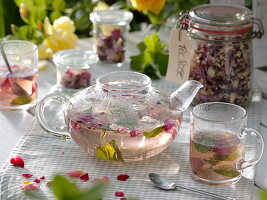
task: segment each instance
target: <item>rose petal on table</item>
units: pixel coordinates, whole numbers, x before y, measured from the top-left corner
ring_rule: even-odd
[[[20,187],[21,190],[28,190],[26,191],[31,190],[39,190],[40,188],[40,186],[35,182],[31,182],[27,184],[21,184]]]
[[[16,166],[18,166],[24,168],[24,162],[22,158],[16,155],[16,157],[15,155],[12,159],[11,157],[10,163]]]
[[[45,176],[43,176],[38,179],[42,179],[41,180],[45,179]]]
[[[25,178],[29,178],[33,176],[33,174],[23,174],[21,175]]]
[[[49,181],[46,183],[46,187],[51,187],[53,183],[53,181]]]
[[[81,170],[74,170],[69,172],[68,171],[67,175],[73,178],[77,178],[83,175],[84,174],[86,174]]]
[[[33,179],[33,182],[40,183],[40,180],[39,179],[35,179],[34,181]]]
[[[88,173],[83,174],[81,177],[80,175],[80,179],[84,182],[88,181],[89,180],[89,176]]]
[[[126,181],[129,177],[129,175],[125,174],[121,174],[117,176],[117,180],[122,181]]]
[[[115,192],[115,196],[120,197],[124,197],[124,193],[122,192],[117,192],[119,191]]]
[[[101,178],[96,178],[91,181],[93,183],[106,183],[110,181],[109,177],[105,176]]]

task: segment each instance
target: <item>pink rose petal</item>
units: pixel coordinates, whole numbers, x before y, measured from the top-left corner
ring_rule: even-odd
[[[117,192],[119,191],[115,192],[115,196],[120,197],[124,197],[124,193],[122,192]]]
[[[38,179],[36,179],[32,182],[40,183],[40,180]]]
[[[48,181],[46,184],[47,187],[51,187],[53,183],[53,181]]]
[[[21,190],[39,190],[40,188],[40,186],[35,182],[31,182],[27,184],[21,184],[20,187]]]
[[[77,178],[83,175],[85,173],[81,170],[75,170],[68,172],[67,175],[73,178]]]
[[[125,174],[121,174],[117,176],[117,180],[122,181],[126,181],[129,177],[129,175]]]
[[[32,174],[23,174],[21,175],[25,178],[29,178],[33,176]]]
[[[80,179],[84,182],[88,181],[89,180],[89,176],[88,173],[83,174],[81,177],[80,175]]]
[[[11,157],[10,163],[16,166],[24,168],[24,162],[22,158],[16,155],[16,157],[15,155],[12,159]]]
[[[105,176],[101,178],[96,178],[90,182],[94,183],[106,183],[110,181],[109,177]]]
[[[42,180],[45,179],[45,176],[43,176],[39,178]]]

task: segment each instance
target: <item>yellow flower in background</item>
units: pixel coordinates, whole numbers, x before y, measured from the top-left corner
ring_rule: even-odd
[[[53,25],[53,29],[56,30],[57,30],[61,29],[69,33],[74,33],[75,29],[74,23],[70,18],[66,16],[63,16],[59,18],[54,21]]]
[[[53,32],[53,34],[49,36],[46,40],[47,46],[51,48],[54,51],[52,52],[56,52],[60,50],[69,49],[75,48],[78,38],[74,33],[65,31],[66,30],[60,29],[54,29]]]
[[[149,11],[155,14],[159,14],[160,12],[163,8],[165,4],[165,0],[130,0],[133,7],[138,10],[141,11]]]
[[[99,1],[95,7],[94,6],[94,11],[97,10],[105,10],[109,9],[109,6],[105,3],[101,1],[100,2]]]
[[[53,25],[52,26],[48,18],[45,18],[44,23],[44,28],[45,34],[49,36],[47,38],[43,40],[42,44],[39,45],[38,48],[39,57],[44,59],[51,58],[54,53],[60,50],[69,49],[75,48],[78,38],[76,34],[74,33],[75,29],[74,23],[69,17],[63,16],[54,21]]]

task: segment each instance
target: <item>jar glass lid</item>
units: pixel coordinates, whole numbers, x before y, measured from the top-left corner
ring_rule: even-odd
[[[191,20],[197,23],[207,23],[212,22],[218,24],[230,24],[228,25],[235,24],[242,24],[246,22],[251,22],[252,18],[252,11],[245,7],[240,6],[236,5],[210,4],[203,4],[205,5],[197,6],[190,10],[189,15]]]
[[[70,49],[68,50],[63,50],[56,53],[53,57],[53,61],[55,64],[56,65],[60,67],[66,67],[85,68],[89,68],[90,66],[91,65],[96,64],[98,61],[98,57],[95,52],[90,51],[76,50]]]
[[[93,22],[105,24],[112,24],[121,25],[125,25],[128,23],[130,23],[133,18],[133,14],[131,12],[122,10],[98,10],[100,11],[95,11],[90,14],[90,20]]]

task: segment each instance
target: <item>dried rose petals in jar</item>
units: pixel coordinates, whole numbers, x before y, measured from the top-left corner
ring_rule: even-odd
[[[261,38],[262,34],[261,25],[253,16],[251,10],[242,6],[232,5],[205,4],[192,8],[188,13],[184,15],[186,19],[183,24],[185,24],[188,31],[192,46],[191,55],[191,65],[189,79],[200,81],[205,87],[200,90],[195,98],[194,103],[202,103],[216,101],[232,103],[243,106],[248,105],[251,99],[252,89],[252,69],[253,65],[252,58],[252,39],[255,37]],[[259,32],[253,31],[253,24],[258,24]]]
[[[57,68],[57,85],[65,89],[81,89],[90,86],[90,82],[91,76],[90,68],[95,64],[97,63],[98,59],[97,55],[91,51],[73,50],[63,50],[58,52],[53,56],[53,60]]]
[[[128,11],[118,10],[102,10],[96,11],[90,14],[90,19],[94,25],[94,30],[93,30],[95,42],[95,50],[100,60],[105,63],[111,64],[115,64],[120,67],[125,58],[125,36],[128,31],[129,27],[129,23],[130,23],[133,17],[132,13]]]

